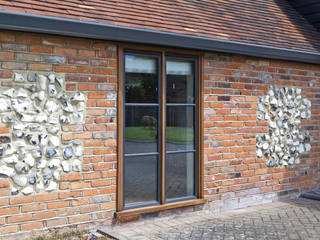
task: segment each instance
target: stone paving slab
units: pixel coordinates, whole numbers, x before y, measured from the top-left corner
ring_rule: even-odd
[[[118,226],[101,228],[99,229],[120,240],[219,240],[299,240],[301,239],[320,240],[320,201],[305,199],[298,199],[284,202],[278,202],[226,212],[219,214],[213,214],[201,212],[191,214],[187,216],[181,216],[174,218],[169,218],[152,219],[125,224]]]

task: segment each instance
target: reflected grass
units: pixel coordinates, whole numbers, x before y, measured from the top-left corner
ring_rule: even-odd
[[[126,140],[139,141],[143,141],[147,142],[149,141],[153,141],[157,139],[157,130],[156,128],[146,127],[126,127],[125,130],[125,136]],[[192,143],[194,138],[193,133],[193,128],[175,127],[167,127],[166,130],[166,141],[168,142],[181,143]]]

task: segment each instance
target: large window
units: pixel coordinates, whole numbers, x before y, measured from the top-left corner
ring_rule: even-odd
[[[199,123],[201,115],[199,111],[199,90],[198,57],[174,54],[170,54],[163,51],[159,52],[130,51],[126,50],[121,53],[121,62],[119,71],[121,71],[120,97],[122,98],[119,116],[120,137],[119,160],[118,191],[118,211],[150,206],[166,206],[173,203],[195,200],[201,198],[199,186],[199,167],[201,169],[199,147]]]

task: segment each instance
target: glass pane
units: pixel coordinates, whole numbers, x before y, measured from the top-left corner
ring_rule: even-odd
[[[194,150],[194,107],[176,106],[167,106],[166,133],[166,151]]]
[[[158,103],[158,58],[154,57],[146,57],[130,55],[125,55],[125,99],[126,103]]]
[[[166,93],[167,103],[195,103],[194,90],[194,64],[192,61],[168,60],[166,63]]]
[[[194,153],[176,153],[174,154],[166,154],[165,174],[166,174],[165,178],[166,184],[166,199],[176,198],[195,195],[194,188]]]
[[[139,204],[158,200],[157,194],[158,190],[157,184],[158,172],[158,156],[138,156],[136,157],[125,157],[124,172],[124,185],[125,205],[132,204]]]
[[[125,109],[125,153],[143,153],[158,152],[158,107],[154,106],[150,107],[142,106],[126,106]]]

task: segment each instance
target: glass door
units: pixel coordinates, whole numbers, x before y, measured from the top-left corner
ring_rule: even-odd
[[[166,132],[166,137],[165,146],[166,151],[165,160],[165,190],[166,202],[181,200],[186,199],[196,198],[196,186],[195,182],[196,172],[196,140],[195,135],[196,118],[195,75],[195,60],[191,59],[175,57],[166,57]]]
[[[160,96],[159,85],[159,56],[150,54],[126,53],[124,63],[125,73],[124,71],[125,85],[124,116],[125,121],[124,126],[124,208],[129,208],[133,206],[156,204],[159,203],[159,158],[160,154],[159,137],[159,130],[160,126],[159,121],[159,107]]]
[[[198,122],[197,111],[198,102],[197,97],[196,71],[197,61],[195,57],[166,56],[162,54],[157,54],[128,51],[124,53],[124,74],[123,137],[124,141],[123,148],[123,209],[152,205],[159,205],[172,202],[197,198],[198,174],[198,153],[197,126]]]

